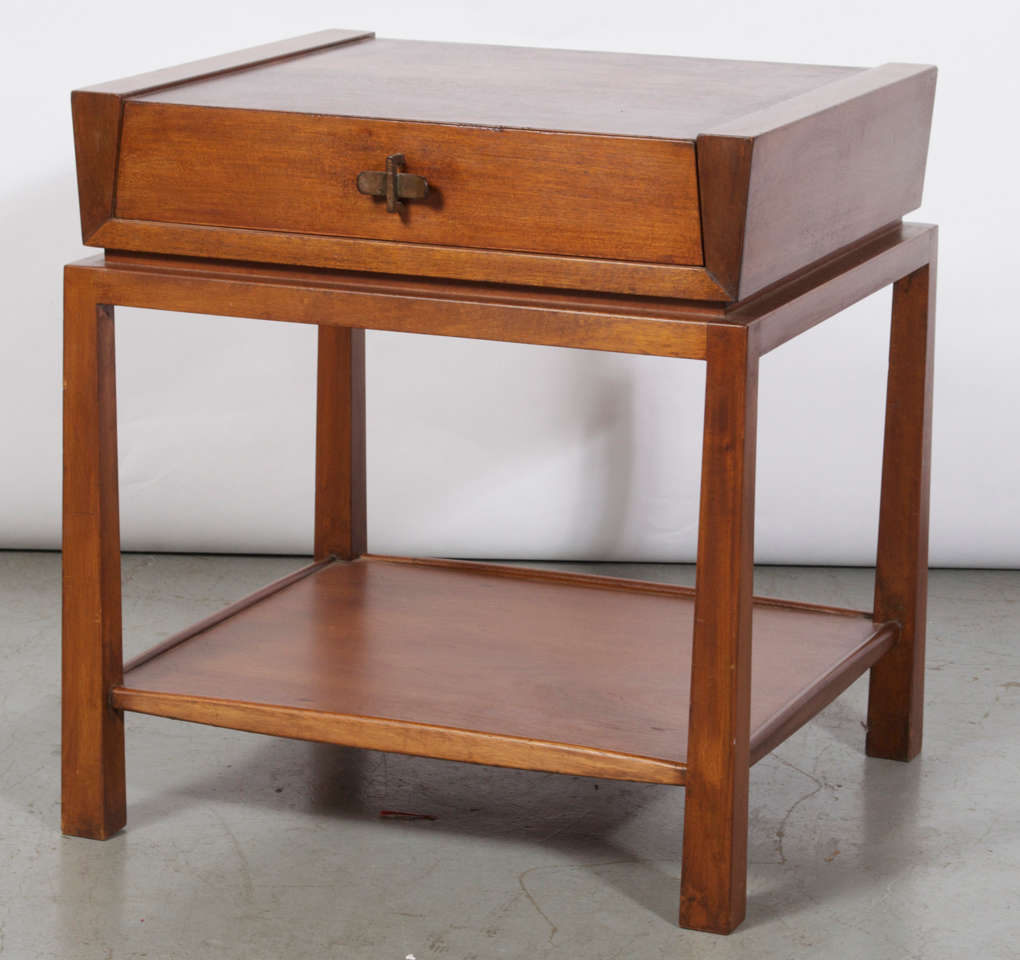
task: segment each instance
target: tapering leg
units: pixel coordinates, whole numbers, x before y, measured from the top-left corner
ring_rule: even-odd
[[[928,532],[935,288],[935,261],[898,281],[894,286],[875,594],[875,621],[898,621],[902,628],[896,645],[871,668],[866,749],[869,756],[908,761],[920,752],[922,739],[925,633],[927,594]]]
[[[122,680],[120,559],[113,307],[97,303],[89,271],[68,267],[65,272],[64,309],[63,632],[62,710],[62,830],[67,834],[105,840],[125,824],[124,736],[122,714],[110,707],[110,690]]]
[[[710,327],[707,353],[706,396],[691,688],[680,915],[681,926],[728,934],[743,920],[746,906],[753,541],[758,358],[750,346],[746,327]]]
[[[317,560],[333,554],[341,559],[353,559],[366,551],[365,360],[363,330],[320,325],[318,333],[318,354],[314,552]]]

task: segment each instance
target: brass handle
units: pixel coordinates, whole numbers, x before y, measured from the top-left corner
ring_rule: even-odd
[[[429,183],[424,177],[403,172],[406,166],[404,154],[395,154],[386,157],[386,171],[364,171],[358,174],[356,184],[360,193],[373,196],[385,197],[387,211],[393,213],[402,211],[406,205],[400,201],[407,199],[424,199],[429,193]]]

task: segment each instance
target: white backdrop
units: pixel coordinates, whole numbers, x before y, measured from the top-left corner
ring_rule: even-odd
[[[941,224],[932,511],[932,559],[938,565],[1016,566],[1020,560],[1018,389],[1020,318],[1015,305],[1018,141],[1016,52],[1020,23],[1016,4],[977,0],[965,6],[882,0],[830,5],[813,0],[674,2],[401,2],[371,5],[319,0],[247,0],[243,5],[184,0],[165,6],[117,0],[4,2],[0,73],[6,143],[0,153],[0,265],[4,303],[0,326],[0,547],[53,548],[59,544],[60,446],[60,265],[91,252],[80,246],[69,107],[70,89],[330,26],[374,29],[381,36],[859,65],[896,61],[937,63],[940,73],[924,207],[911,218]],[[389,334],[368,335],[370,549],[483,557],[691,560],[695,545],[703,367],[689,362]],[[119,309],[117,332],[123,547],[190,551],[309,552],[311,540],[314,386],[314,328]],[[889,295],[883,292],[768,356],[762,363],[759,439],[757,557],[764,562],[871,563],[875,542]]]

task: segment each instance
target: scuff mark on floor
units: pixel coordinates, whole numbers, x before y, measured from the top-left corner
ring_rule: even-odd
[[[536,867],[522,872],[518,877],[518,883],[524,895],[538,913],[546,922],[550,926],[550,931],[547,942],[552,943],[555,936],[559,928],[549,917],[540,906],[527,888],[525,881],[527,875],[535,870],[544,869],[541,867]]]
[[[238,839],[226,819],[214,808],[210,808],[210,812],[220,823],[231,842],[241,865],[241,882],[245,898],[249,904],[254,905],[255,898],[254,885],[251,874],[249,862]]]
[[[783,846],[786,825],[794,812],[800,805],[821,791],[824,786],[823,781],[793,764],[774,754],[774,759],[810,780],[815,784],[815,788],[801,796],[791,804],[782,818],[775,834],[777,842],[777,851],[780,865],[785,865],[787,861]]]

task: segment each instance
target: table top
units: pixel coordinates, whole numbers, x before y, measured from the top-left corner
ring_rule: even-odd
[[[367,36],[325,49],[139,95],[136,99],[177,104],[573,132],[692,140],[709,129],[861,72],[863,68],[708,59],[386,39]]]

